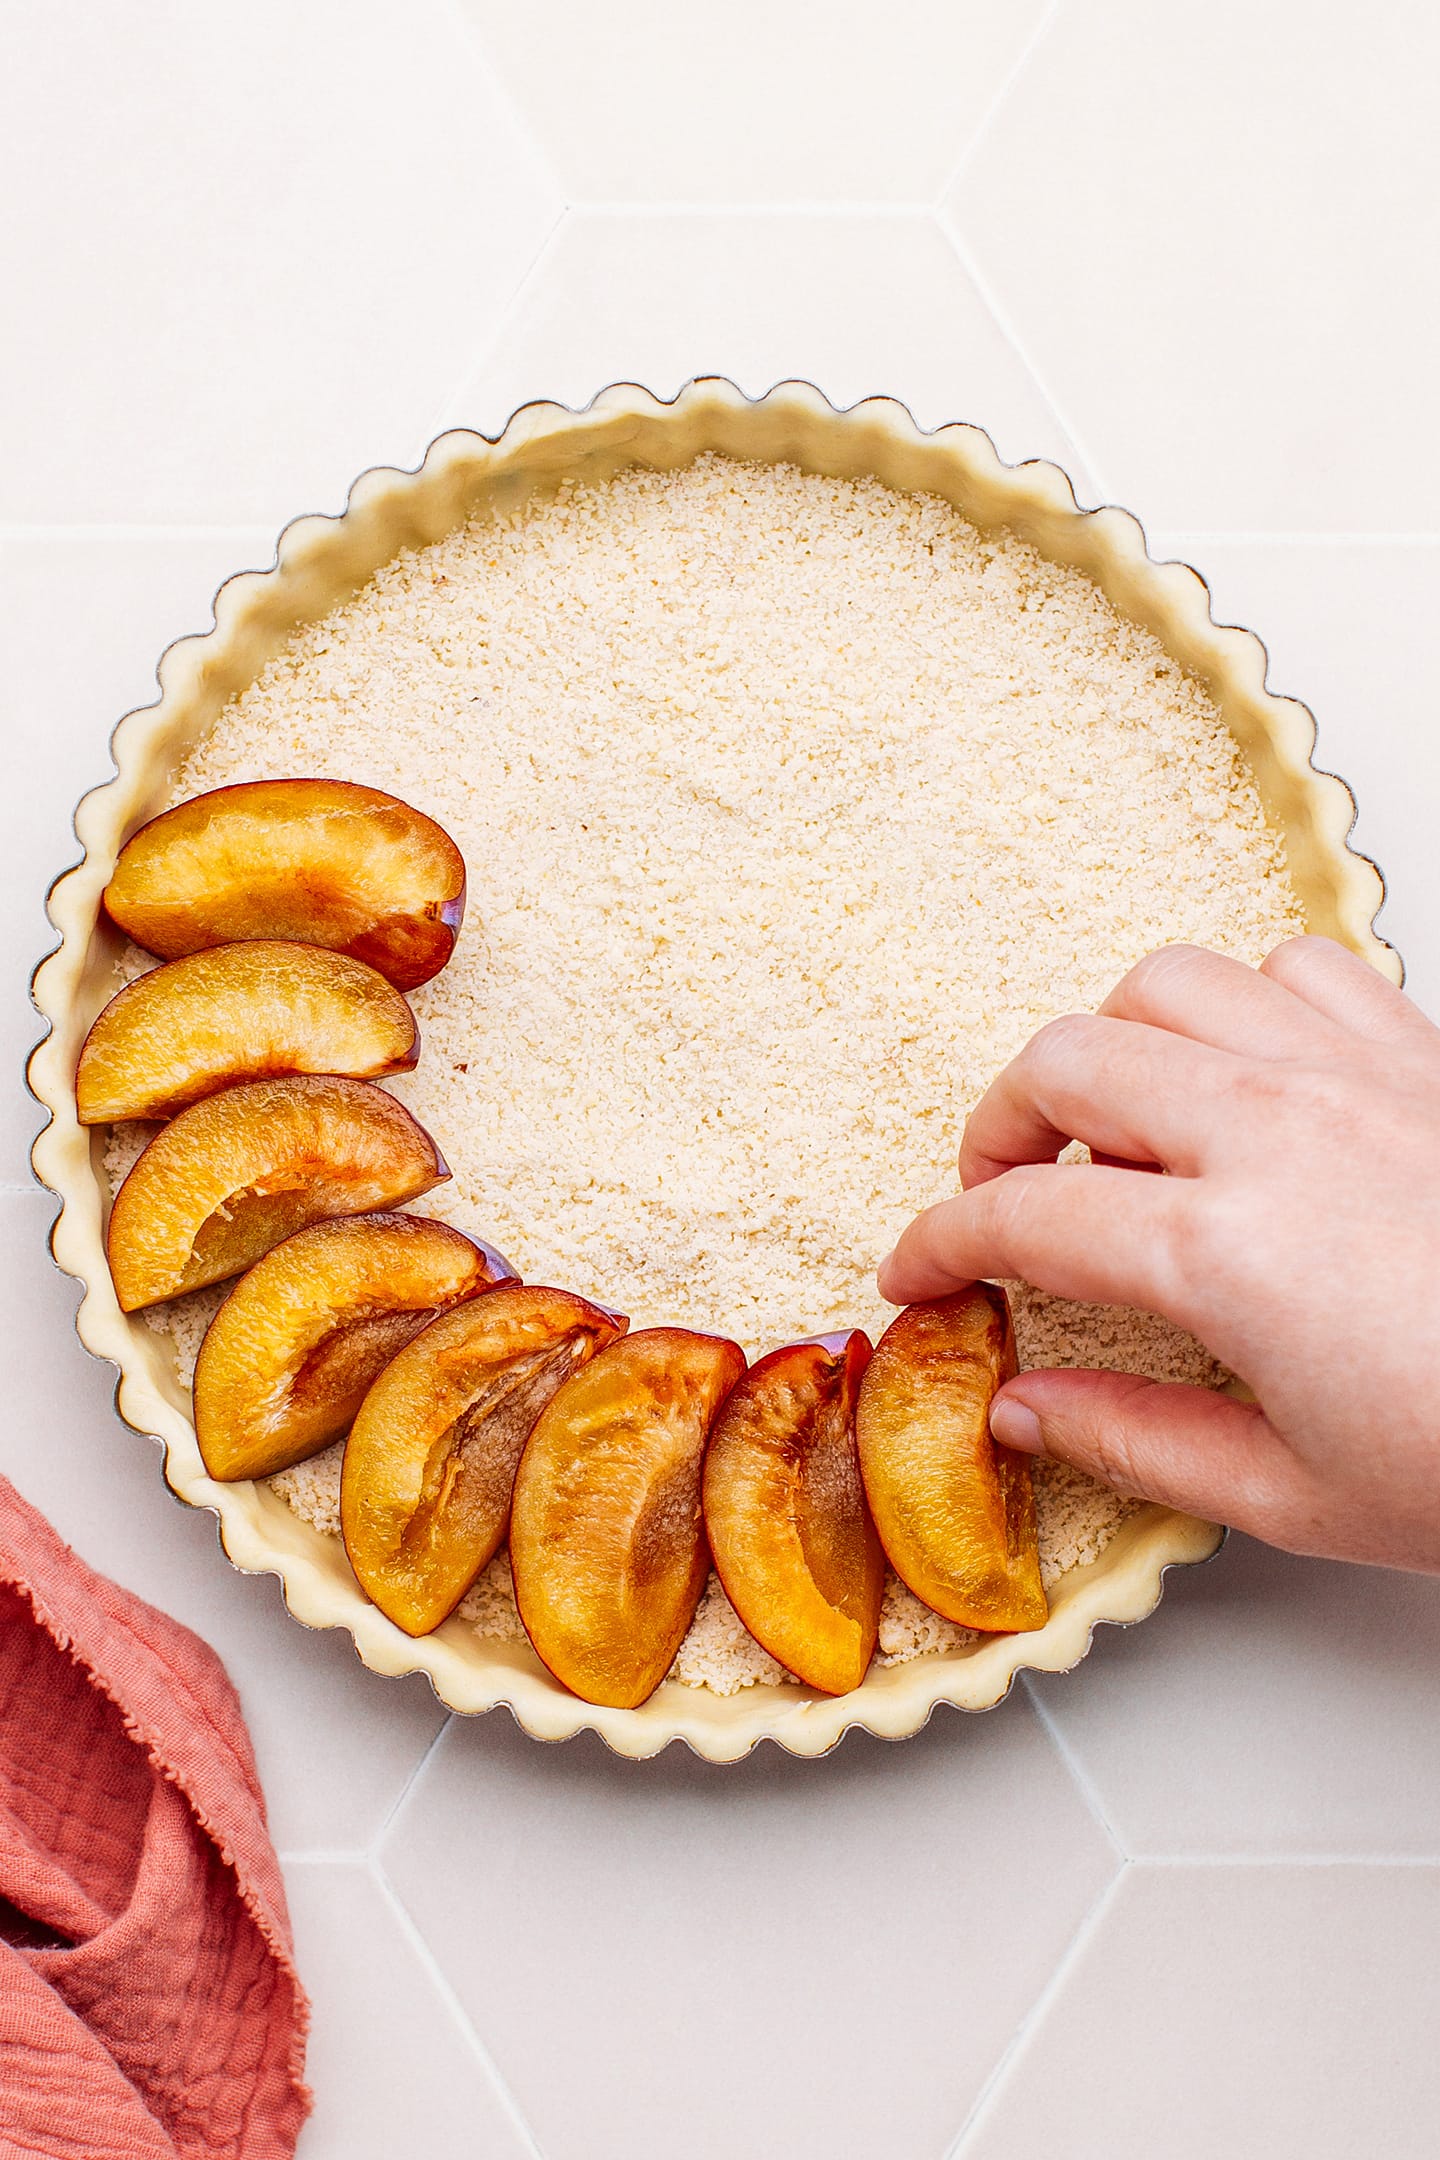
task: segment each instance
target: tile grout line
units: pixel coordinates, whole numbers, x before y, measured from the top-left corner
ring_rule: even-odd
[[[942,206],[946,198],[957,185],[987,136],[1035,53],[1048,38],[1065,0],[1048,0],[1014,60],[997,85],[978,122],[938,190],[935,200],[936,207]]]
[[[1123,1860],[1113,1876],[1103,1886],[1080,1921],[1037,1996],[1019,2022],[982,2085],[953,2142],[945,2149],[944,2160],[964,2160],[965,2149],[1024,2049],[1032,2032],[1038,2027],[1100,1925],[1129,1870],[1130,1863]]]
[[[335,1848],[283,1849],[276,1847],[276,1860],[284,1867],[312,1864],[333,1866],[366,1867],[368,1859],[367,1852],[362,1848],[351,1849]]]
[[[979,266],[953,218],[944,208],[937,208],[933,215],[961,267],[1006,344],[1020,362],[1066,438],[1073,445],[1085,469],[1085,477],[1102,504],[1112,499],[1099,466],[1080,431],[1073,425],[1030,354],[1018,330]]]
[[[1148,536],[1152,544],[1252,546],[1301,546],[1408,547],[1427,548],[1440,546],[1440,533],[1418,530],[1408,532],[1296,530],[1215,531],[1182,527],[1167,528]]]
[[[436,407],[436,422],[430,440],[455,428],[471,424],[463,414],[473,384],[497,351],[502,337],[567,222],[572,208],[565,181],[519,100],[512,93],[474,17],[460,0],[441,0],[459,42],[529,152],[537,173],[551,186],[558,207],[526,269],[511,292],[477,358],[467,362],[446,399]],[[507,423],[511,415],[506,412],[499,425]]]
[[[1108,1814],[1098,1788],[1073,1751],[1053,1715],[1034,1690],[1028,1674],[1022,1673],[1021,1682],[1026,1696],[1051,1745],[1097,1827],[1102,1833],[1123,1865],[1132,1859]]]
[[[1066,0],[1049,0],[988,104],[981,119],[938,194],[933,213],[936,223],[1002,338],[1022,365],[1060,428],[1079,455],[1089,484],[1104,502],[1109,495],[1099,465],[1079,430],[1073,425],[1029,351],[1016,325],[981,269],[961,229],[958,212],[948,205],[1037,51],[1047,42]]]
[[[1440,1854],[1404,1854],[1361,1852],[1291,1852],[1279,1850],[1269,1853],[1235,1853],[1219,1852],[1131,1854],[1130,1863],[1137,1868],[1189,1869],[1342,1868],[1440,1870]]]
[[[933,217],[934,201],[811,198],[714,201],[699,199],[589,198],[571,203],[570,208],[580,218],[636,219],[727,218],[836,218],[878,220],[890,218],[916,219]]]
[[[463,416],[463,405],[469,398],[472,387],[497,352],[503,337],[536,279],[551,257],[560,236],[574,217],[574,205],[563,202],[525,272],[508,299],[478,356],[467,362],[462,376],[437,411],[437,434],[475,423]],[[511,415],[506,412],[500,425],[507,424]]]
[[[446,1716],[405,1779],[399,1792],[363,1850],[362,1856],[379,1864],[380,1847],[397,1816],[426,1769],[453,1721],[455,1713],[447,1711]]]
[[[186,540],[237,539],[256,541],[272,550],[280,528],[253,519],[229,522],[182,522],[161,520],[150,524],[131,521],[94,522],[61,522],[0,520],[0,541],[101,538],[115,540],[182,539]]]
[[[531,2160],[546,2160],[539,2142],[453,1986],[380,1862],[372,1858],[368,1865],[371,1874],[401,1928],[405,1938],[427,1972],[485,2076]]]
[[[513,96],[476,21],[461,0],[441,0],[444,11],[449,17],[460,44],[468,53],[477,71],[527,147],[537,168],[553,185],[555,194],[565,203],[567,190],[547,148],[532,126],[519,100]]]

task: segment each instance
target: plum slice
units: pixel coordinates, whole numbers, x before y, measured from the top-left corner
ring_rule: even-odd
[[[860,1686],[875,1650],[885,1578],[884,1556],[865,1501],[854,1434],[855,1403],[872,1348],[863,1331],[781,1347],[758,1361],[732,1390],[718,1417],[707,1450],[702,1487],[705,1521],[714,1562],[735,1611],[758,1642],[807,1685],[835,1695]]]
[[[981,1281],[956,1294],[908,1307],[885,1330],[861,1384],[856,1415],[857,1444],[866,1493],[885,1553],[897,1574],[926,1605],[957,1624],[990,1631],[1028,1631],[1044,1626],[1049,1612],[1040,1577],[1029,1460],[995,1444],[988,1427],[989,1408],[996,1389],[1016,1371],[1013,1329],[1005,1291]]]
[[[103,900],[111,919],[142,947],[168,960],[235,940],[287,939],[328,947],[365,961],[403,991],[434,976],[449,960],[465,909],[465,866],[457,846],[433,820],[390,794],[348,782],[298,778],[241,783],[211,791],[166,811],[140,828],[123,847]]]
[[[345,955],[295,941],[258,939],[199,952],[158,967],[121,990],[98,1016],[81,1051],[75,1084],[81,1124],[166,1118],[226,1086],[261,1076],[323,1073],[372,1078],[414,1068],[418,1057],[418,1030],[406,999],[369,965]]]
[[[381,1369],[438,1313],[514,1277],[500,1255],[439,1222],[395,1212],[330,1220],[298,1232],[269,1251],[232,1290],[206,1332],[194,1374],[194,1410],[197,1438],[210,1476],[223,1481],[265,1477],[313,1455],[348,1428]]]
[[[518,1609],[531,1643],[550,1672],[580,1698],[603,1706],[636,1707],[665,1676],[686,1633],[707,1578],[709,1561],[701,1507],[701,1467],[708,1432],[724,1400],[745,1369],[744,1354],[734,1342],[676,1328],[654,1328],[616,1341],[566,1382],[542,1411],[523,1452],[511,1506],[510,1553]]]
[[[205,1098],[177,1115],[146,1146],[116,1195],[107,1235],[108,1259],[121,1309],[131,1312],[241,1272],[282,1239],[315,1221],[394,1205],[429,1190],[450,1174],[432,1139],[395,1098],[372,1082],[332,1076],[300,1076],[242,1084]]]
[[[520,1454],[541,1411],[565,1381],[626,1330],[624,1318],[560,1289],[513,1285],[432,1320],[385,1368],[366,1397],[346,1442],[340,1508],[345,1542],[360,1585],[380,1609],[410,1635],[426,1634],[442,1622],[504,1541]]]

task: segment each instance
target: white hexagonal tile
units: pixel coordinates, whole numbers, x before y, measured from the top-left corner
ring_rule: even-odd
[[[1440,1579],[1296,1559],[1236,1536],[1210,1567],[1172,1574],[1161,1608],[1144,1625],[1125,1634],[1102,1628],[1089,1658],[1073,1675],[1028,1679],[1123,1845],[1131,1854],[1440,1856],[1440,1727],[1434,1715],[1435,1674],[1440,1665]]]
[[[43,910],[46,887],[80,854],[70,823],[78,798],[113,773],[107,742],[114,723],[125,711],[156,699],[155,666],[167,642],[208,626],[214,590],[228,574],[271,560],[274,537],[249,528],[226,532],[161,534],[44,533],[0,539],[0,647],[6,655],[3,700],[7,784],[0,798],[0,905],[8,931],[0,984],[0,1180],[28,1180],[28,1150],[43,1117],[23,1086],[22,1064],[42,1031],[27,990],[33,966],[57,942]]]
[[[1435,530],[1440,451],[1432,405],[1440,358],[1440,133],[1434,125],[1433,84],[1440,61],[1440,15],[1411,5],[1329,9],[1220,0],[1202,10],[1155,7],[1145,0],[1070,0],[1024,70],[949,200],[952,212],[1037,366],[1115,497],[1155,523],[1211,530]]]
[[[1083,492],[1088,484],[1076,454],[1019,358],[1001,334],[937,224],[925,215],[699,215],[574,215],[567,219],[489,354],[451,410],[452,419],[493,429],[519,404],[541,396],[581,405],[608,381],[634,380],[667,397],[697,373],[725,373],[754,395],[785,376],[810,378],[840,405],[879,392],[904,400],[924,426],[962,418],[987,428],[1008,460],[1050,456],[1068,467]]]
[[[0,487],[0,517],[48,521],[279,521],[300,511],[333,507],[362,465],[411,458],[536,254],[559,208],[558,193],[445,0],[307,0],[222,0],[206,7],[158,10],[141,0],[118,0],[69,23],[47,9],[18,22],[7,48],[0,107],[0,176],[17,213],[5,221],[0,272],[7,307],[6,402],[25,422],[11,429]]]
[[[663,0],[627,0],[601,11],[580,0],[536,0],[521,9],[500,0],[463,0],[504,81],[575,199],[685,202],[930,201],[943,183],[1044,16],[1043,0],[1014,0],[1003,8],[978,0],[892,0],[882,16],[862,0],[835,0],[823,10],[734,0],[721,16],[689,17]]]
[[[956,2160],[1014,2160],[1017,2155],[1055,2152],[1068,2160],[1259,2160],[1347,2160],[1362,2154],[1393,2160],[1431,2160],[1440,2101],[1440,2054],[1435,2045],[1440,1985],[1434,1947],[1440,1923],[1440,1870],[1366,1867],[1129,1868],[955,2156]]]
[[[348,1636],[332,1631],[310,1633],[286,1614],[276,1579],[241,1577],[220,1551],[213,1517],[181,1507],[164,1488],[156,1446],[123,1427],[112,1406],[113,1372],[82,1350],[72,1328],[78,1289],[55,1269],[44,1244],[53,1205],[39,1194],[0,1195],[0,1370],[5,1376],[7,1415],[0,1467],[86,1560],[193,1628],[217,1649],[240,1691],[267,1796],[272,1834],[279,1848],[355,1849],[374,1837],[446,1716],[423,1679],[385,1680],[363,1669]]]
[[[1387,898],[1379,924],[1406,960],[1408,987],[1434,1018],[1440,1019],[1440,853],[1433,842],[1440,813],[1440,760],[1436,747],[1432,626],[1440,609],[1440,545],[1366,545],[1215,541],[1205,536],[1163,536],[1152,540],[1152,552],[1191,561],[1211,583],[1217,618],[1255,628],[1270,650],[1270,687],[1310,704],[1319,724],[1318,762],[1349,780],[1360,806],[1353,844],[1376,860],[1387,877]]]
[[[314,2010],[306,2061],[316,2107],[298,2142],[299,2160],[360,2160],[360,2156],[427,2156],[427,2160],[535,2160],[534,2148],[489,2069],[469,2029],[395,1903],[366,1866],[294,1861],[286,1867],[286,1888],[295,1930],[297,1962]]]
[[[1025,1705],[1018,1700],[983,1719],[941,1714],[922,1737],[893,1746],[852,1734],[832,1758],[805,1764],[768,1747],[739,1766],[711,1767],[675,1749],[648,1765],[616,1759],[592,1738],[544,1749],[498,1717],[453,1722],[394,1819],[379,1857],[551,2160],[657,2160],[682,2148],[691,2160],[773,2152],[795,2160],[871,2160],[876,2153],[939,2160],[994,2062],[1117,1862]]]

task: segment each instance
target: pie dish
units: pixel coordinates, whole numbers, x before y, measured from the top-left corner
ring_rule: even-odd
[[[1052,560],[1077,567],[1206,685],[1250,764],[1268,816],[1284,836],[1291,878],[1312,929],[1336,936],[1397,981],[1399,960],[1372,930],[1383,887],[1375,868],[1347,847],[1355,806],[1345,784],[1313,768],[1314,723],[1304,707],[1266,692],[1264,649],[1250,633],[1214,625],[1203,580],[1182,565],[1151,563],[1139,524],[1124,510],[1081,511],[1066,476],[1049,463],[1005,467],[980,429],[960,425],[922,434],[898,404],[877,398],[840,413],[809,385],[787,384],[752,402],[727,382],[701,380],[668,405],[629,385],[609,389],[582,413],[543,403],[523,408],[494,441],[463,431],[440,437],[417,472],[372,471],[357,482],[343,516],[302,518],[283,533],[274,568],[233,578],[217,596],[213,631],[173,646],[160,663],[160,701],[123,719],[112,738],[117,777],[83,799],[75,820],[85,859],[56,883],[48,905],[62,944],[37,970],[33,995],[52,1031],[31,1058],[30,1084],[52,1119],[33,1149],[36,1174],[62,1201],[51,1244],[57,1263],[86,1286],[76,1325],[85,1346],[119,1367],[117,1406],[128,1425],[161,1441],[167,1482],[180,1499],[215,1512],[225,1552],[241,1571],[278,1573],[291,1612],[306,1625],[348,1627],[365,1662],[379,1672],[425,1671],[448,1706],[469,1713],[507,1704],[528,1732],[550,1740],[594,1728],[619,1752],[644,1758],[678,1737],[709,1760],[734,1760],[766,1737],[801,1755],[824,1753],[853,1724],[892,1739],[918,1731],[938,1703],[983,1710],[1003,1698],[1017,1669],[1064,1670],[1083,1657],[1097,1622],[1132,1623],[1154,1608],[1166,1567],[1208,1558],[1221,1540],[1218,1528],[1151,1506],[1129,1519],[1099,1559],[1060,1580],[1046,1627],[871,1671],[860,1689],[833,1699],[792,1687],[754,1687],[729,1698],[666,1681],[639,1710],[598,1709],[566,1693],[525,1646],[482,1640],[458,1618],[419,1640],[404,1635],[363,1598],[337,1541],[320,1536],[264,1484],[219,1485],[205,1474],[188,1405],[162,1338],[118,1307],[103,1252],[109,1197],[101,1138],[77,1124],[73,1084],[81,1041],[113,988],[118,942],[98,906],[123,841],[163,805],[177,765],[294,631],[344,601],[401,548],[426,545],[483,510],[504,514],[567,479],[602,480],[632,465],[673,470],[707,451],[831,475],[870,475],[893,488],[942,496],[979,527],[1007,527]]]

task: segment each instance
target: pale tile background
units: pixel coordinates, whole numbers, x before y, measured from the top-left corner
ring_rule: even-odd
[[[1358,787],[1359,837],[1393,881],[1384,922],[1440,1015],[1436,622],[1440,597],[1440,139],[1432,119],[1440,29],[1423,0],[887,0],[736,0],[720,13],[647,0],[68,0],[6,0],[0,90],[0,278],[8,324],[0,355],[0,699],[10,779],[0,803],[0,899],[12,928],[0,985],[0,1297],[9,1471],[89,1557],[202,1630],[236,1674],[254,1727],[316,2010],[308,2160],[671,2160],[1013,2160],[1430,2157],[1440,2101],[1440,1585],[1282,1559],[1236,1540],[1214,1568],[1174,1581],[1156,1618],[981,1721],[946,1718],[898,1749],[852,1738],[826,1763],[620,1764],[589,1744],[542,1751],[500,1720],[448,1724],[425,1688],[366,1675],[345,1643],[290,1623],[272,1583],[233,1576],[204,1521],[167,1502],[149,1451],[112,1417],[109,1378],[73,1341],[73,1291],[44,1258],[48,1202],[28,1186],[27,974],[46,944],[43,887],[74,855],[68,816],[169,639],[203,626],[219,579],[265,559],[286,517],[335,505],[364,464],[409,461],[450,421],[493,427],[533,395],[579,400],[618,376],[670,393],[692,372],[811,376],[839,400],[889,390],[927,421],[979,420],[1009,457],[1056,456],[1089,499],[1119,499],[1212,581],[1217,612],[1267,639],[1274,686],[1315,706],[1325,759]]]

